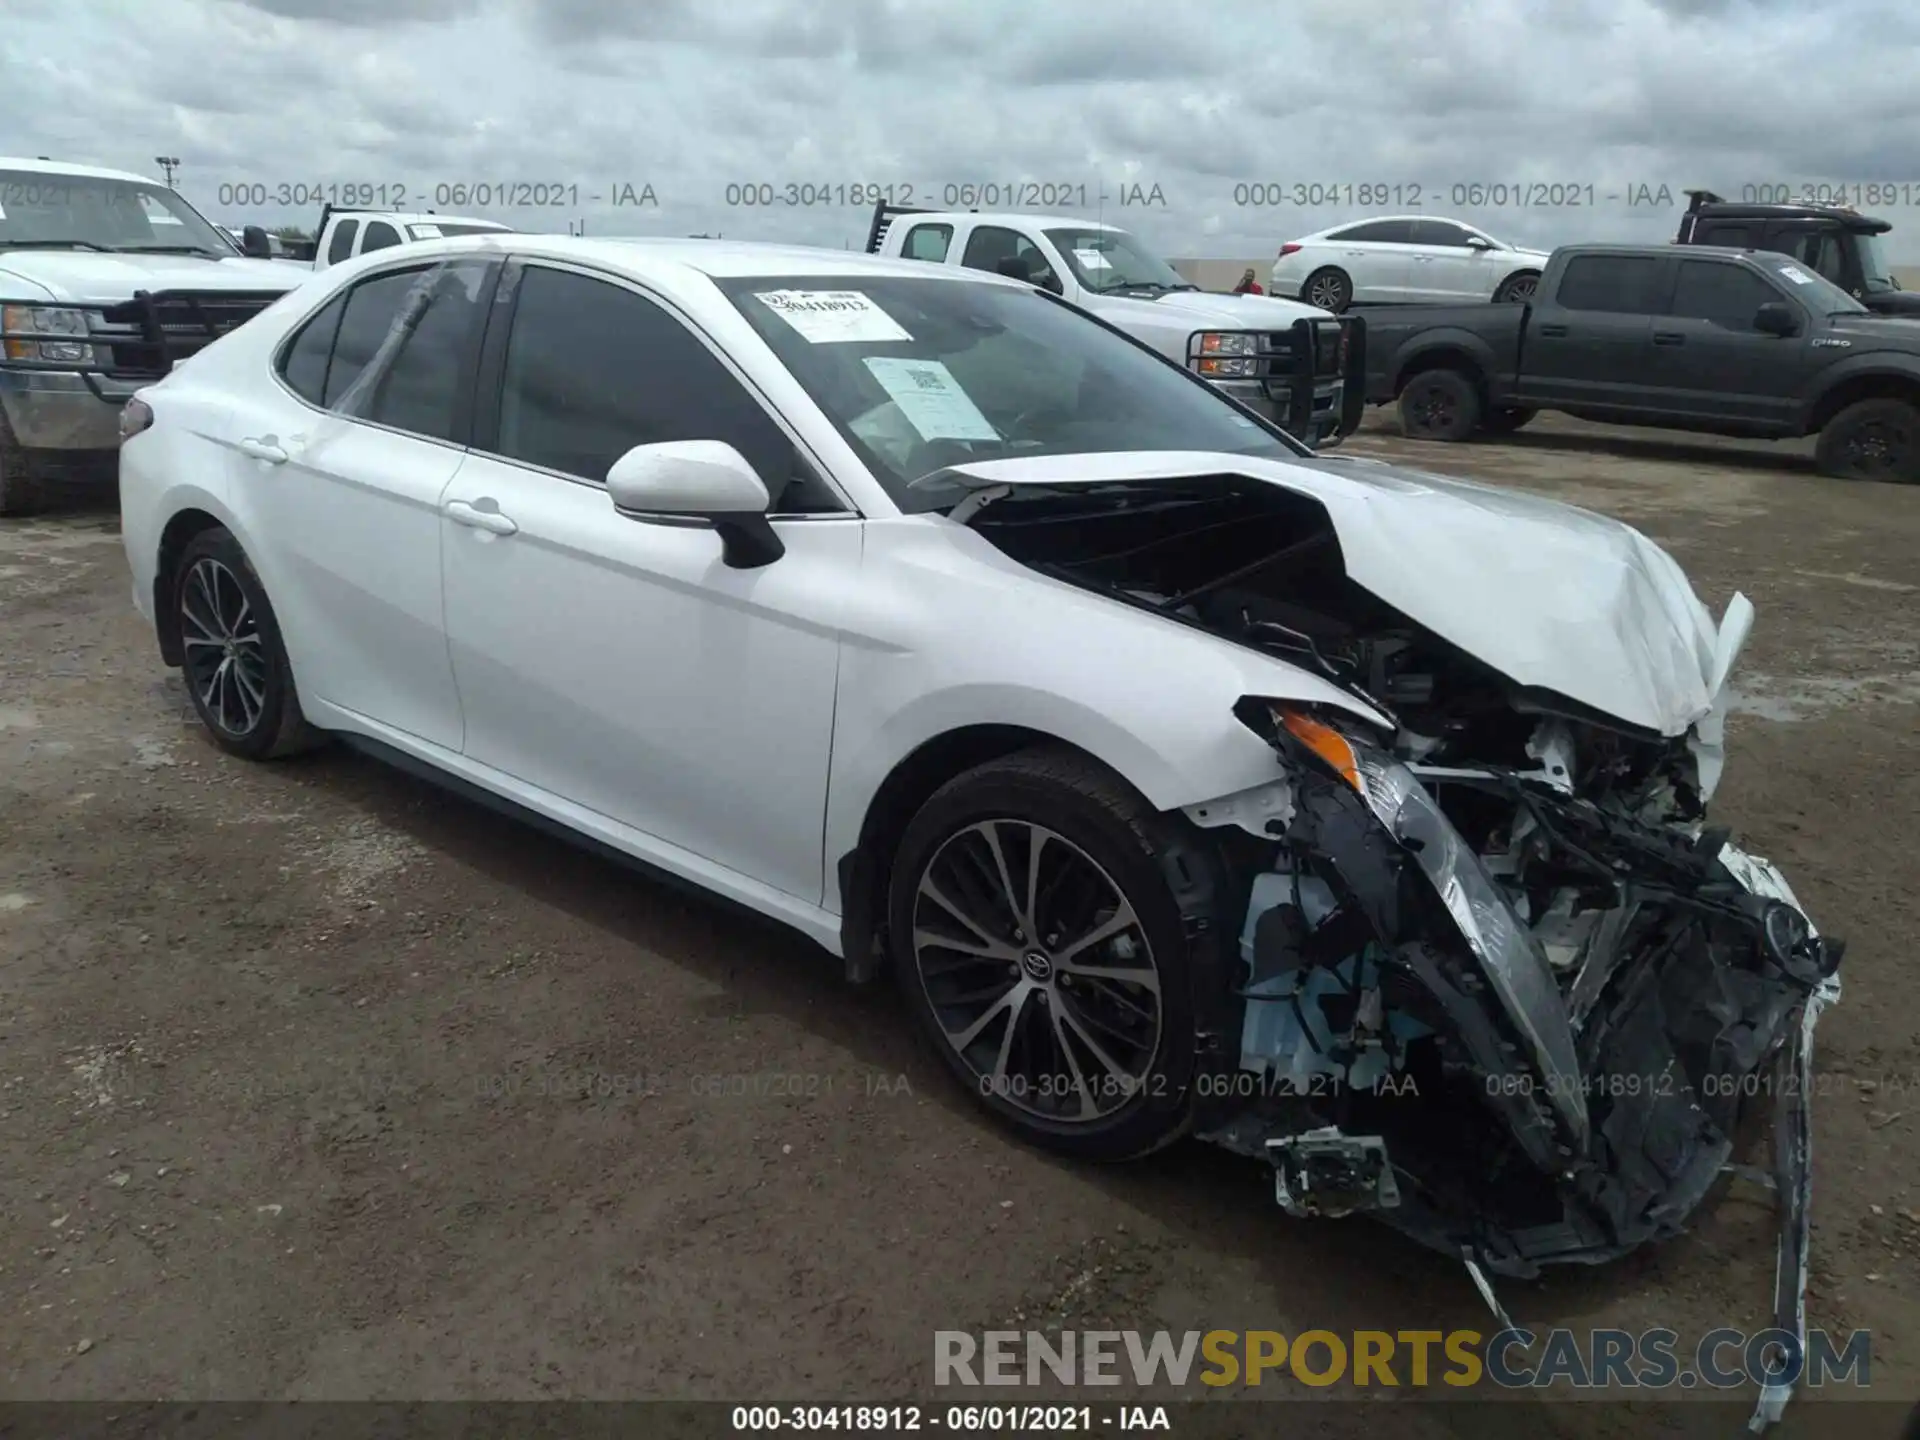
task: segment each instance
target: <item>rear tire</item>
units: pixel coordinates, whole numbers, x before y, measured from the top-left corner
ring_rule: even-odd
[[[1480,425],[1483,409],[1478,389],[1469,378],[1454,370],[1436,369],[1418,373],[1408,380],[1400,395],[1400,413],[1404,435],[1410,438],[1455,442],[1469,438]]]
[[[1524,427],[1537,416],[1537,410],[1528,408],[1508,406],[1495,408],[1487,413],[1480,424],[1484,433],[1495,435],[1511,434]]]
[[[1166,871],[1170,855],[1186,865],[1194,859],[1183,831],[1112,774],[1072,751],[1040,747],[983,764],[944,784],[908,824],[893,859],[888,899],[888,941],[896,980],[922,1034],[968,1093],[1001,1123],[1049,1150],[1083,1160],[1119,1161],[1149,1153],[1182,1136],[1190,1122],[1195,1050],[1187,928]]]
[[[183,672],[192,706],[214,742],[229,753],[251,760],[275,759],[314,749],[327,737],[305,721],[275,615],[257,574],[233,534],[220,526],[197,533],[182,551],[172,578],[174,597],[171,614],[184,659]]]
[[[1337,314],[1344,312],[1352,303],[1354,290],[1351,278],[1337,267],[1325,267],[1310,274],[1301,287],[1300,302]]]
[[[28,472],[26,456],[4,414],[0,411],[0,517],[19,517],[36,513],[44,507],[46,496],[44,486]]]
[[[1528,303],[1535,297],[1540,276],[1538,272],[1527,271],[1517,273],[1503,280],[1492,297],[1494,303]]]
[[[1816,449],[1816,464],[1822,473],[1839,478],[1913,483],[1920,480],[1920,409],[1905,401],[1894,399],[1868,399],[1845,408],[1820,431]]]

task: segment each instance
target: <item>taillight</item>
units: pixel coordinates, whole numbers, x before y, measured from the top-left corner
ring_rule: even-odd
[[[1302,246],[1296,243],[1285,243],[1278,252],[1278,258],[1284,258],[1301,250]]]
[[[137,398],[131,398],[124,404],[119,419],[119,433],[122,442],[150,428],[154,417],[149,405]]]

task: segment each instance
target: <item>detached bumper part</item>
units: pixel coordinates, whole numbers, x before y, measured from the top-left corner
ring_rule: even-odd
[[[1266,1141],[1275,1172],[1276,1199],[1285,1212],[1300,1218],[1339,1218],[1358,1211],[1395,1208],[1401,1201],[1384,1140],[1377,1136],[1352,1137],[1342,1134],[1337,1127],[1326,1127],[1309,1133]]]

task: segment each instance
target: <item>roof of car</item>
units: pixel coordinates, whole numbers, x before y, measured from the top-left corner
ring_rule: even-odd
[[[159,183],[150,177],[127,171],[27,157],[0,156],[0,169],[81,178],[107,179],[149,184]]]
[[[926,261],[869,255],[865,252],[779,243],[668,237],[583,237],[510,231],[426,241],[408,248],[408,256],[477,251],[541,256],[620,269],[682,268],[714,278],[805,276],[814,277],[893,276],[903,278],[958,278],[1025,287],[1023,283],[977,270],[931,264]]]

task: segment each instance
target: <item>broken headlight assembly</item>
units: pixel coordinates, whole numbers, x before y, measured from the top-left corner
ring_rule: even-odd
[[[1296,710],[1277,709],[1273,717],[1281,732],[1298,742],[1301,754],[1317,762],[1354,790],[1394,842],[1413,857],[1483,967],[1546,1082],[1543,1088],[1576,1141],[1585,1139],[1588,1117],[1566,1007],[1538,942],[1520,923],[1479,857],[1467,846],[1413,771],[1384,750]]]

